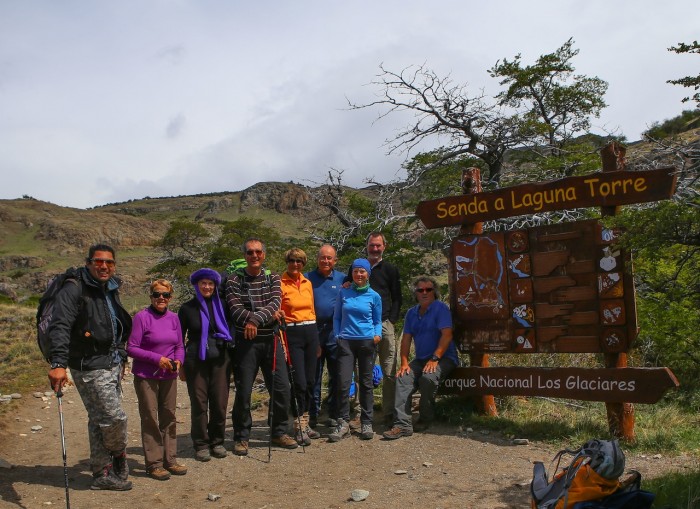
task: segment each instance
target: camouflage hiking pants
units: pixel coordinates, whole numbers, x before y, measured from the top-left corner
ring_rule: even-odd
[[[112,453],[118,453],[126,449],[127,441],[127,417],[121,405],[122,395],[120,382],[121,364],[109,369],[102,369],[87,371],[71,370],[72,377],[88,414],[88,428],[90,448],[90,465],[93,473],[99,473],[105,467],[112,463]]]

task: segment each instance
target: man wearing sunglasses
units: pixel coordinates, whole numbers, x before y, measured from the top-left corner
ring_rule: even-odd
[[[383,433],[385,439],[392,440],[413,434],[411,395],[420,390],[419,419],[415,427],[415,431],[427,429],[434,417],[434,399],[439,385],[459,363],[455,346],[452,340],[452,322],[450,310],[447,305],[439,300],[438,286],[435,280],[429,277],[419,277],[414,284],[414,294],[418,304],[409,310],[406,314],[400,352],[400,366],[397,372],[393,427]],[[415,358],[409,362],[412,341],[415,345]]]
[[[268,391],[274,386],[274,405],[271,410],[272,443],[279,447],[290,449],[298,447],[297,442],[287,434],[290,397],[290,388],[282,345],[275,338],[275,326],[281,303],[281,280],[278,274],[270,273],[263,267],[266,255],[264,243],[258,238],[250,238],[243,245],[246,266],[242,274],[236,272],[228,276],[225,287],[226,302],[236,330],[236,346],[234,350],[233,374],[236,391],[232,414],[234,433],[234,455],[247,456],[252,425],[251,405],[252,389],[258,370],[262,371]]]
[[[90,463],[93,474],[91,489],[123,491],[131,489],[125,450],[127,443],[127,417],[122,407],[121,377],[127,356],[125,346],[132,327],[131,317],[121,304],[118,293],[121,282],[115,275],[116,265],[114,248],[104,244],[98,244],[90,247],[85,266],[74,272],[74,277],[68,278],[55,298],[53,314],[48,330],[51,346],[51,368],[48,375],[53,389],[58,394],[68,379],[66,368],[70,368],[73,381],[88,413],[88,434],[90,445]]]

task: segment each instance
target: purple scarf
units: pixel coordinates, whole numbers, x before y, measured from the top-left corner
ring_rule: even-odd
[[[197,298],[200,304],[201,332],[199,355],[200,360],[206,360],[210,321],[211,321],[206,300],[201,294],[197,284],[200,279],[209,279],[215,282],[216,287],[220,284],[221,278],[217,272],[211,269],[200,269],[191,275],[190,280],[194,287]],[[225,317],[223,307],[217,289],[215,288],[211,298],[212,307],[214,314],[215,333],[213,335],[214,338],[223,340],[229,342],[232,340]]]

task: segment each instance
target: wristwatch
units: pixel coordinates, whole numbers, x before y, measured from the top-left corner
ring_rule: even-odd
[[[433,361],[437,362],[440,361],[441,358],[434,354],[433,354],[430,360]]]
[[[51,369],[62,368],[62,369],[66,369],[66,367],[64,364],[56,362],[52,362],[51,365]]]

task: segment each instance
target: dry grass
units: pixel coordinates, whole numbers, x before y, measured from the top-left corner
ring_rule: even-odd
[[[48,367],[39,350],[36,339],[35,319],[36,309],[32,307],[0,303],[0,393],[6,394],[15,392],[24,393],[37,388],[48,389],[47,377]]]

